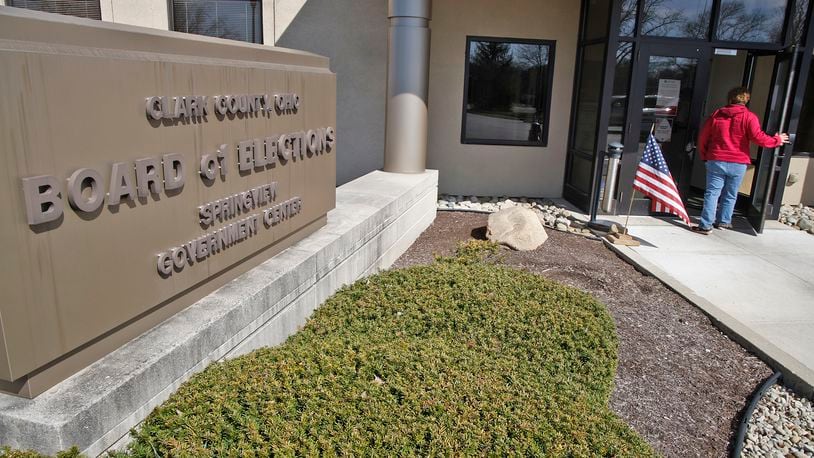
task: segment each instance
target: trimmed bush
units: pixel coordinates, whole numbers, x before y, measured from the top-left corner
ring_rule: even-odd
[[[334,455],[444,455],[649,456],[654,453],[645,442],[607,408],[616,366],[617,345],[613,323],[605,308],[589,295],[524,272],[485,262],[483,257],[497,250],[492,244],[462,246],[459,258],[439,258],[435,264],[385,272],[362,280],[339,291],[314,313],[305,328],[279,347],[262,349],[226,362],[214,364],[184,384],[135,431],[128,456],[203,456]]]
[[[15,450],[8,447],[0,447],[0,458],[48,458],[47,456],[31,450]],[[55,458],[77,458],[82,457],[77,447],[72,447],[71,449],[64,451],[58,453]]]

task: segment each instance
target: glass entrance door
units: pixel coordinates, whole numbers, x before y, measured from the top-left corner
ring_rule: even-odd
[[[682,197],[686,196],[691,180],[692,165],[695,158],[695,141],[699,130],[701,113],[705,92],[708,77],[709,59],[708,50],[702,47],[679,45],[648,44],[642,46],[639,52],[631,86],[631,94],[620,181],[620,210],[630,203],[633,179],[648,136],[652,131],[660,145],[665,159]],[[649,200],[641,196],[633,201],[633,214],[647,214],[649,210]]]
[[[793,144],[772,148],[764,148],[760,149],[755,171],[755,175],[747,212],[747,218],[753,227],[758,233],[762,232],[766,218],[773,216],[774,210],[773,206],[779,205],[779,199],[774,199],[778,192],[777,187],[782,185],[780,178],[787,174]],[[787,130],[790,124],[791,105],[793,98],[793,87],[797,74],[799,52],[794,49],[776,55],[766,118],[763,128],[767,133],[773,134]]]

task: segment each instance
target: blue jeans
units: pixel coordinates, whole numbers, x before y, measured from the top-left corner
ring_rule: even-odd
[[[740,185],[747,169],[747,164],[718,161],[706,161],[706,188],[704,199],[703,209],[699,226],[704,229],[710,229],[714,222],[726,224],[731,224],[732,217]],[[716,214],[720,198],[720,211],[716,220]]]

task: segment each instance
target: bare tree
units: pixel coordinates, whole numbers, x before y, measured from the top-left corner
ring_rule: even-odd
[[[541,45],[524,44],[515,46],[517,60],[526,68],[541,68],[548,65],[548,50],[547,46]]]
[[[624,0],[622,4],[622,8],[620,22],[620,35],[627,36],[633,34],[635,26],[637,0]]]
[[[624,63],[630,63],[630,59],[632,55],[633,46],[632,43],[626,42],[621,42],[619,46],[616,51],[616,61],[617,65]]]
[[[792,44],[801,44],[804,38],[803,34],[805,30],[806,16],[809,6],[809,0],[797,0],[794,5],[794,9],[792,12]],[[774,37],[774,41],[779,42],[781,37],[778,35],[782,32],[778,31]]]
[[[640,20],[642,24],[642,34],[646,35],[669,36],[681,25],[688,22],[682,11],[672,11],[665,7],[666,0],[648,0],[644,2],[642,10],[640,13]]]
[[[766,41],[769,37],[769,16],[764,10],[751,11],[747,11],[745,5],[739,1],[733,0],[725,1],[721,4],[717,34],[718,39],[730,41]]]

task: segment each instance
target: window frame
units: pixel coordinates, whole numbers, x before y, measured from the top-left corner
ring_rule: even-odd
[[[102,20],[101,7],[101,0],[90,0],[86,3],[95,3],[96,9],[99,13],[99,17],[92,17],[76,15],[68,13],[62,12],[55,12],[40,10],[33,8],[29,8],[26,0],[22,1],[27,4],[24,6],[18,5],[14,5],[14,0],[7,0],[4,4],[9,7],[28,10],[29,11],[34,11],[43,12],[51,14],[58,14],[66,16],[75,17],[83,19],[96,20]]]
[[[646,35],[642,33],[641,12],[647,0],[633,0],[637,11],[635,16],[633,34],[626,36],[617,34],[616,39],[626,41],[638,41],[643,39],[651,42],[678,43],[690,43],[702,46],[706,45],[716,48],[747,49],[754,50],[779,51],[791,45],[792,7],[798,0],[788,0],[783,21],[783,29],[781,33],[781,42],[759,42],[737,41],[726,41],[717,39],[718,30],[720,19],[720,7],[723,0],[712,0],[710,18],[710,24],[706,36],[702,38],[680,37],[670,37],[654,35]],[[614,0],[614,4],[621,7],[624,0]]]
[[[174,0],[167,0],[168,25],[168,30],[193,35],[209,37],[211,38],[226,39],[243,43],[265,45],[266,39],[264,32],[264,23],[263,4],[265,0],[246,0],[249,1],[254,1],[258,3],[260,13],[259,18],[259,28],[260,42],[237,40],[209,35],[198,34],[191,32],[186,32],[175,29],[175,15]]]
[[[461,144],[542,147],[547,147],[548,143],[551,102],[553,89],[556,40],[484,36],[474,36],[466,35],[464,84],[463,92],[460,140]],[[543,84],[545,91],[545,99],[542,104],[542,112],[541,121],[543,125],[540,142],[513,140],[506,140],[475,138],[467,138],[466,133],[467,103],[468,99],[470,75],[470,49],[473,41],[542,45],[549,47],[548,60],[549,69],[547,77]]]

